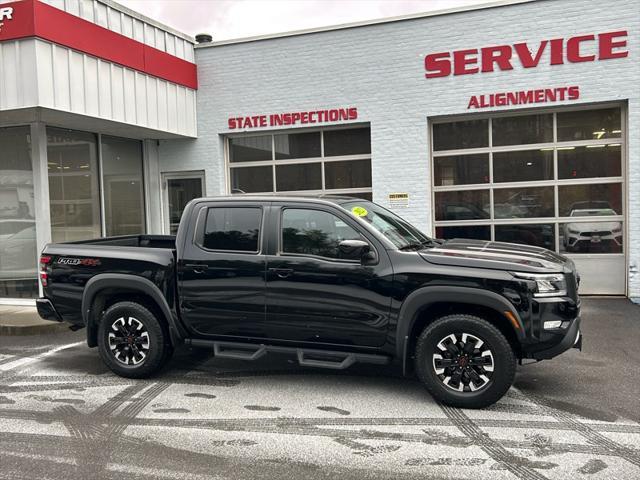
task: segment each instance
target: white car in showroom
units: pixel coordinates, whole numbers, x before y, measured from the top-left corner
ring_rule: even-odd
[[[573,222],[564,224],[563,229],[563,242],[566,252],[601,253],[616,253],[622,251],[622,223],[619,221],[584,221],[582,222]],[[570,215],[572,217],[599,217],[614,216],[619,215],[611,208],[587,208],[583,209],[572,209]]]

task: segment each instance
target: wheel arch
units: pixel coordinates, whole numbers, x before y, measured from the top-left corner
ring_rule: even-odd
[[[428,324],[444,315],[458,313],[471,314],[484,318],[498,328],[505,336],[519,357],[520,342],[525,338],[525,332],[522,320],[512,304],[505,298],[494,292],[467,287],[456,287],[435,286],[422,288],[412,292],[402,304],[398,318],[396,352],[397,356],[402,359],[403,373],[406,374],[410,365],[408,361],[413,353],[417,337]]]
[[[97,346],[97,331],[101,313],[111,305],[121,301],[134,301],[141,304],[151,310],[158,318],[168,332],[171,345],[175,346],[183,341],[185,335],[179,325],[175,313],[169,306],[165,297],[159,288],[148,279],[134,275],[124,274],[100,274],[90,279],[85,286],[82,299],[82,317],[87,329],[87,342],[90,348]]]

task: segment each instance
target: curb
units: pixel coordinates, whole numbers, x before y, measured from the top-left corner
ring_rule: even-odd
[[[24,325],[6,325],[0,324],[0,336],[19,336],[38,335],[64,332],[69,331],[67,322],[45,322],[44,320],[42,324]]]

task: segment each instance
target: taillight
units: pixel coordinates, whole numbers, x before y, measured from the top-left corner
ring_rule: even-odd
[[[52,258],[51,256],[41,255],[39,262],[40,272],[39,270],[40,279],[42,286],[46,287],[48,283],[48,278],[47,265],[51,262]]]

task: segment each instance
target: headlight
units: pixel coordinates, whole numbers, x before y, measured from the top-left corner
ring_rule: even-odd
[[[568,229],[569,233],[578,234],[580,233],[580,231],[570,227]]]
[[[537,290],[534,294],[534,297],[544,297],[567,296],[567,287],[564,275],[562,274],[539,274],[517,273],[512,274],[518,278],[535,281],[537,286]]]
[[[616,225],[618,226],[615,226],[612,230],[613,233],[620,233],[622,229],[621,225]]]

